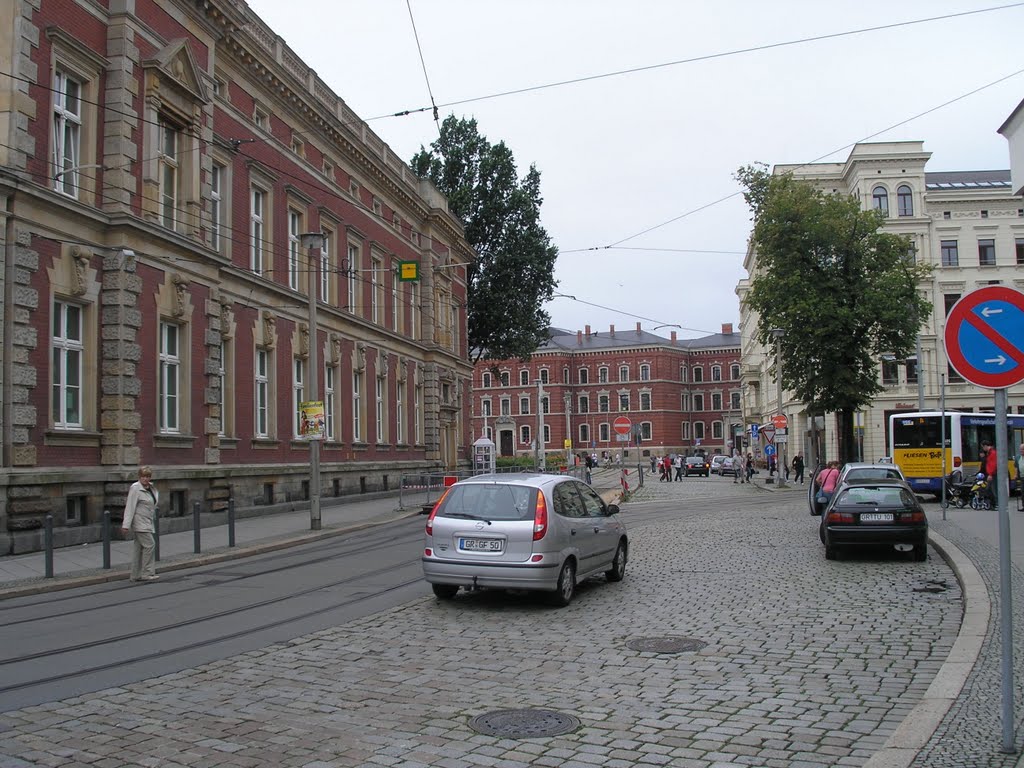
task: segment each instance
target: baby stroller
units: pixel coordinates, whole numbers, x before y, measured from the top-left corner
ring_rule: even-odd
[[[985,479],[985,474],[979,472],[974,483],[971,488],[970,497],[970,505],[972,509],[979,510],[988,510],[992,508],[992,501],[988,491],[988,485]]]
[[[964,481],[962,471],[958,469],[944,477],[946,498],[948,502],[958,508],[965,508],[970,502],[971,493],[974,481]]]

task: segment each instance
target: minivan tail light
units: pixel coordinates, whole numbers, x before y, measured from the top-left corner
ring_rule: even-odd
[[[537,541],[541,539],[545,536],[548,525],[548,515],[546,501],[544,492],[538,488],[533,531],[533,540]]]
[[[426,534],[432,536],[433,521],[438,511],[447,495],[450,490],[450,487],[445,490],[433,507],[428,517],[425,528]]]

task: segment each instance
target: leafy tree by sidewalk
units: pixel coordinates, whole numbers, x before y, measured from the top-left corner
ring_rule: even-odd
[[[511,150],[502,142],[493,145],[479,133],[475,119],[458,119],[451,115],[443,121],[439,138],[431,144],[431,150],[423,148],[411,159],[411,168],[417,176],[429,178],[448,198],[450,208],[464,223],[467,240],[480,255],[468,270],[468,335],[472,362],[482,359],[526,359],[549,338],[550,317],[543,309],[557,285],[553,271],[558,252],[540,222],[540,173],[533,164],[520,181]]]
[[[781,345],[783,387],[808,406],[810,414],[837,413],[841,461],[855,455],[854,413],[871,402],[882,389],[878,375],[878,359],[885,353],[904,360],[915,348],[917,334],[932,305],[917,288],[930,274],[931,266],[914,263],[910,238],[880,231],[886,219],[879,210],[862,210],[855,196],[828,194],[788,174],[772,176],[763,166],[746,166],[736,173],[755,221],[750,243],[757,253],[756,269],[744,302],[760,316],[756,337],[769,351],[776,348],[770,329],[784,329]]]

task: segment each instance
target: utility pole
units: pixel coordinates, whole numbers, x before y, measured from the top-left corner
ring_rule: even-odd
[[[781,416],[783,412],[783,392],[781,358],[781,339],[785,334],[785,330],[780,328],[773,328],[770,332],[776,342],[776,366],[778,401],[778,412]],[[782,447],[786,443],[780,443],[776,445],[777,459],[777,468],[776,487],[781,488],[787,487],[784,479],[785,453]],[[788,438],[788,428],[787,430],[787,440]]]
[[[318,266],[319,253],[315,261],[313,251],[322,249],[326,236],[321,232],[300,234],[300,242],[307,249],[308,269],[308,309],[309,339],[308,373],[309,391],[308,400],[316,402],[319,398],[317,338]],[[310,508],[310,530],[321,530],[320,477],[320,442],[323,434],[307,435],[310,447],[310,477],[309,486]]]

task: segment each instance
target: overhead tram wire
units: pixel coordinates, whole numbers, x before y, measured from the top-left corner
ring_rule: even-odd
[[[822,160],[844,150],[888,132],[985,90],[1024,73],[1023,68],[919,113],[838,148],[795,166],[789,173]],[[575,250],[606,250],[615,248],[626,242],[741,195],[743,191],[737,191],[718,199],[703,205],[607,245]]]
[[[663,321],[643,316],[638,315],[622,310],[579,299],[575,296],[566,294],[560,294],[556,293],[552,298],[564,298],[589,306],[601,309],[632,318],[653,323],[659,325],[676,327],[681,330],[712,335],[718,332],[686,327],[673,323],[667,323]]]
[[[814,42],[863,34],[998,11],[1024,6],[1024,1],[1004,5],[862,28],[731,50],[667,62],[630,68],[574,78],[441,103],[432,108],[445,108],[570,85],[705,61]],[[432,107],[418,107],[368,118],[366,122],[409,115],[430,110]]]
[[[244,227],[234,227],[221,223],[221,233],[226,241],[245,248],[251,245],[251,236]],[[374,285],[373,280],[361,275],[368,272],[393,273],[391,269],[376,270],[343,268],[340,262],[336,262],[336,266],[329,271],[333,274],[347,277],[351,274],[362,285]],[[208,216],[204,212],[194,213],[184,208],[174,207],[174,211],[182,216],[182,224],[191,220],[201,226],[209,226]],[[174,263],[203,264],[202,257],[191,257],[186,255],[148,254],[138,253]],[[259,240],[267,256],[289,258],[288,249],[277,246],[272,240],[261,237]],[[52,236],[36,233],[41,238],[55,242],[84,245],[95,248],[109,248],[106,244]],[[298,275],[307,274],[313,267],[307,254],[300,252],[298,261],[307,267],[296,269]],[[121,200],[96,190],[94,194],[100,200],[116,202]],[[264,269],[260,276],[271,279],[277,271],[271,266]],[[140,193],[139,198],[144,201],[156,203],[160,201]],[[80,172],[80,177],[98,182],[98,177]],[[412,307],[412,301],[400,297],[399,302],[405,307]],[[368,215],[384,218],[362,206],[360,210]],[[463,306],[450,301],[443,304],[448,307]],[[17,149],[1,141],[0,148]],[[266,305],[266,308],[279,309],[286,305]],[[349,306],[329,305],[334,308],[348,310]],[[244,306],[254,306],[247,301]],[[49,181],[53,177],[43,176]],[[281,170],[282,174],[288,175],[286,171]],[[239,268],[237,264],[232,263],[233,267]]]
[[[579,83],[727,57],[830,39],[838,38],[968,16],[1000,11],[1024,6],[1023,1],[998,6],[862,28],[763,45],[626,69],[575,78],[442,103],[436,105],[431,92],[431,105],[407,109],[353,121],[339,121],[340,126],[347,127],[388,118],[401,117],[428,111],[433,111],[436,121],[438,109]],[[139,115],[127,113],[104,104],[80,97],[79,102],[101,108],[113,114],[120,114],[143,123],[157,124]],[[0,75],[19,82],[23,82],[51,92],[58,92],[53,87],[6,71],[0,71]],[[210,144],[197,135],[189,134],[199,141]],[[306,135],[312,131],[294,133],[298,136]]]
[[[417,29],[411,6],[411,0],[406,0],[407,7],[424,77],[433,112],[433,117],[439,136],[441,132],[438,107],[433,94]]]

